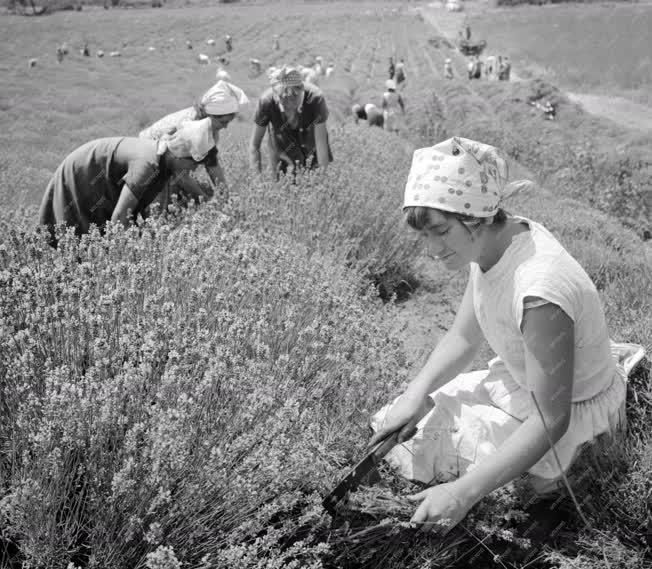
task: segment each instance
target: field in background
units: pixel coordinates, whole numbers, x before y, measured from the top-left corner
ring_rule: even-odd
[[[537,76],[554,83],[567,90],[600,94],[621,95],[652,106],[652,67],[652,3],[613,3],[597,5],[593,4],[526,6],[485,11],[475,17],[471,9],[469,21],[475,38],[489,41],[487,51],[504,53],[510,56],[519,75],[532,77]]]
[[[412,146],[461,132],[499,145],[530,165],[533,175],[544,180],[563,166],[585,184],[596,168],[591,155],[571,159],[569,130],[602,137],[623,136],[567,105],[560,108],[564,120],[550,125],[529,111],[529,85],[474,85],[441,79],[444,58],[453,54],[458,74],[464,67],[453,51],[428,45],[433,29],[411,12],[398,13],[394,4],[331,3],[284,6],[284,14],[271,17],[264,5],[68,12],[41,19],[3,18],[0,31],[8,40],[0,49],[0,146],[0,307],[1,430],[3,439],[2,476],[0,555],[18,551],[34,564],[66,569],[68,561],[81,566],[177,569],[176,558],[195,569],[303,567],[417,569],[427,558],[445,565],[461,554],[460,567],[482,563],[477,554],[506,549],[505,561],[527,556],[515,538],[515,520],[500,517],[514,500],[501,493],[486,499],[465,527],[445,540],[420,538],[403,525],[409,510],[399,497],[415,488],[386,471],[368,510],[349,513],[349,525],[323,517],[319,499],[363,450],[369,414],[395,395],[417,361],[405,358],[395,326],[401,307],[383,303],[369,291],[369,276],[386,270],[397,281],[414,270],[437,304],[418,306],[440,330],[449,325],[466,276],[419,270],[421,260],[400,218],[400,204]],[[51,173],[67,152],[93,137],[130,134],[166,113],[189,104],[213,82],[215,67],[198,65],[195,54],[219,55],[225,32],[235,37],[229,68],[234,81],[255,97],[265,86],[265,77],[248,77],[248,58],[259,57],[264,67],[290,59],[306,63],[318,54],[336,63],[336,77],[324,84],[332,114],[331,131],[336,162],[324,177],[311,177],[295,187],[255,182],[247,173],[246,139],[250,131],[250,112],[223,134],[219,147],[233,201],[221,213],[216,202],[178,221],[101,239],[93,235],[80,246],[69,243],[59,255],[41,246],[27,219],[12,213],[16,205],[36,206]],[[611,474],[577,490],[593,529],[584,531],[574,513],[563,514],[570,521],[547,552],[561,569],[610,567],[645,569],[646,498],[651,494],[650,413],[652,398],[646,373],[633,378],[629,396],[630,431],[621,455],[601,467]],[[637,234],[587,206],[588,196],[570,196],[561,182],[510,202],[510,210],[543,222],[584,266],[601,293],[613,339],[642,343],[650,352],[650,252]],[[380,101],[389,54],[407,58],[410,141],[364,127],[340,126],[352,102]],[[54,48],[65,40],[73,52],[61,66],[55,62]],[[104,49],[105,59],[83,58],[76,50],[87,40],[92,51]],[[269,51],[274,33],[281,35],[281,51]],[[486,349],[473,366],[486,367]],[[29,57],[40,57],[36,68],[27,68]],[[548,538],[555,527],[536,529]],[[115,48],[123,57],[108,58]]]
[[[317,54],[336,64],[335,79],[323,85],[327,91],[333,120],[341,120],[354,101],[380,103],[389,54],[407,58],[412,66],[427,65],[428,52],[424,49],[430,28],[412,18],[392,16],[392,5],[379,6],[362,3],[356,6],[333,3],[315,19],[317,5],[284,8],[283,15],[260,6],[218,6],[210,8],[119,10],[58,13],[45,18],[6,17],[0,24],[5,41],[1,49],[0,76],[5,87],[0,95],[0,161],[3,165],[0,176],[0,202],[36,204],[52,172],[65,154],[86,141],[101,136],[132,135],[164,114],[191,104],[213,83],[216,65],[200,66],[195,59],[200,51],[214,58],[224,52],[223,38],[226,33],[233,35],[235,50],[229,54],[228,70],[233,80],[254,99],[267,85],[265,74],[255,79],[249,75],[249,58],[259,58],[263,67],[288,61],[309,64]],[[405,94],[414,125],[422,120],[420,109],[430,74],[411,76],[411,90]],[[55,62],[55,48],[63,42],[67,42],[72,52],[61,66]],[[87,42],[93,56],[85,59],[77,51]],[[281,51],[271,51],[273,34],[280,35]],[[38,57],[37,67],[28,68],[28,59]],[[107,53],[102,60],[94,56],[98,48]],[[107,57],[112,50],[120,50],[121,58]],[[186,49],[185,40],[192,40],[193,50]],[[217,41],[214,47],[205,43],[210,37]],[[250,112],[243,117],[249,129]]]

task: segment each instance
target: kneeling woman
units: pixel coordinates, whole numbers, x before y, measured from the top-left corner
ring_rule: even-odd
[[[405,441],[416,426],[417,434],[387,456],[409,478],[438,484],[412,497],[419,505],[411,521],[432,523],[448,518],[455,526],[481,498],[524,474],[541,496],[561,488],[562,479],[585,444],[625,426],[626,360],[640,360],[644,351],[639,345],[611,343],[598,291],[585,271],[544,226],[525,217],[507,214],[501,207],[504,197],[528,184],[508,183],[507,164],[494,147],[457,137],[415,152],[405,191],[404,208],[408,225],[419,231],[438,260],[450,271],[469,270],[469,279],[454,322],[404,393],[374,416],[371,423],[377,431],[370,443],[375,443],[391,433],[399,430],[399,442]],[[471,364],[485,338],[497,356],[489,362],[489,370],[462,373]]]
[[[130,137],[115,137],[93,140],[76,149],[59,165],[47,187],[39,209],[39,223],[50,227],[52,245],[56,246],[54,226],[61,223],[74,227],[78,235],[88,233],[93,223],[102,229],[107,221],[120,222],[127,227],[131,219],[144,212],[157,195],[168,187],[168,181],[172,179],[189,195],[198,197],[203,193],[197,182],[188,174],[200,164],[214,144],[212,139],[210,119],[203,121],[193,121],[185,125],[172,136],[167,136],[158,142]]]

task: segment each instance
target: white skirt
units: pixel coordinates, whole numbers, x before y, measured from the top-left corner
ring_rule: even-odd
[[[384,129],[388,131],[397,131],[404,130],[405,124],[402,114],[398,111],[392,108],[393,109],[387,109],[383,111],[384,119]]]
[[[500,358],[496,357],[489,362],[489,369],[460,374],[446,385],[430,395],[435,407],[417,424],[417,432],[413,438],[394,448],[385,458],[404,477],[429,484],[456,479],[496,452],[502,444],[528,417],[531,407],[531,394],[516,383]],[[572,404],[570,425],[566,433],[554,446],[565,474],[586,442],[592,441],[602,434],[626,428],[625,402],[627,376],[645,354],[640,345],[612,342],[612,355],[616,360],[616,371],[608,388],[589,400]],[[559,489],[562,475],[551,449],[528,471],[534,488],[540,495]],[[372,417],[371,426],[376,431],[395,402],[385,406]]]

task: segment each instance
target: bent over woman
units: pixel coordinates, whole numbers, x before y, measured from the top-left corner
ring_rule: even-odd
[[[218,150],[219,132],[227,128],[229,124],[248,104],[249,100],[242,89],[221,78],[216,84],[203,94],[199,103],[170,114],[160,119],[139,133],[139,138],[158,141],[165,135],[172,134],[187,122],[210,119],[214,144],[203,162],[204,167],[213,186],[218,187],[227,195],[227,186],[223,171],[219,161]],[[213,189],[201,184],[205,200],[213,196]],[[169,194],[180,193],[181,188],[173,186]],[[159,203],[162,208],[166,207],[168,203]]]
[[[88,233],[93,223],[102,230],[107,221],[121,222],[125,227],[134,218],[140,214],[146,215],[146,209],[161,191],[165,190],[171,178],[190,196],[199,196],[202,192],[197,182],[189,175],[203,160],[213,145],[209,120],[190,122],[174,134],[158,142],[130,137],[102,138],[88,142],[70,153],[57,168],[45,191],[39,210],[39,223],[48,226],[51,234],[50,244],[56,246],[54,227],[58,224],[65,224],[73,227],[78,235]]]

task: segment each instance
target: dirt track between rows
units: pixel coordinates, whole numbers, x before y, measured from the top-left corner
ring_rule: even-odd
[[[621,97],[613,97],[591,94],[585,94],[566,92],[568,98],[573,102],[579,103],[587,112],[610,120],[628,128],[637,130],[652,131],[652,108],[642,105]]]

